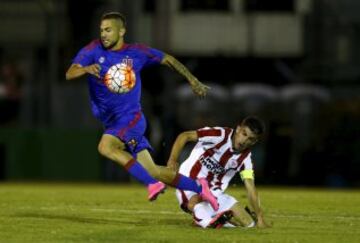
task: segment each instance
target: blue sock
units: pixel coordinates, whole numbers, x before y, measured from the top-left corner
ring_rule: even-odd
[[[158,182],[158,181],[153,178],[146,170],[141,164],[134,159],[130,159],[125,166],[125,169],[136,179],[143,184],[147,185],[152,184]]]
[[[181,190],[184,190],[193,191],[197,193],[201,193],[202,189],[201,185],[197,184],[198,183],[194,180],[190,178],[180,174],[177,174],[175,178],[172,183],[173,186]]]

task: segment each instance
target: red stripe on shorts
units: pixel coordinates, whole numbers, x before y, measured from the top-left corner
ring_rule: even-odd
[[[127,131],[135,126],[140,119],[141,117],[141,113],[139,110],[135,115],[133,120],[130,121],[127,127],[122,128],[118,133],[119,137],[122,138],[123,138],[123,137]]]

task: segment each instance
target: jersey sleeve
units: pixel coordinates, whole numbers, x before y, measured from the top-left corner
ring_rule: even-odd
[[[94,63],[94,52],[96,43],[94,41],[92,42],[80,50],[77,54],[73,60],[72,64],[79,64],[82,66],[86,66],[90,65]]]
[[[242,168],[240,170],[240,176],[243,182],[246,179],[250,179],[254,180],[254,174],[253,165],[251,157],[251,153],[249,153],[247,157],[244,160]]]
[[[205,127],[197,130],[198,142],[202,143],[202,145],[206,148],[212,147],[226,139],[226,133],[225,129],[218,127]]]
[[[150,66],[156,64],[160,64],[165,54],[161,51],[157,49],[151,48],[145,45],[137,45],[140,50],[144,53],[145,62],[144,66]]]

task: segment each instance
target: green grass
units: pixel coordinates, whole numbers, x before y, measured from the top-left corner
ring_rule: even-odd
[[[173,189],[169,189],[154,203],[146,202],[146,189],[138,185],[88,184],[5,183],[0,185],[0,242],[178,242],[220,242],[224,243],[239,242],[360,242],[360,191],[350,190],[337,190],[294,188],[278,188],[262,187],[258,188],[267,219],[274,227],[267,229],[201,229],[192,226],[190,216],[183,213],[179,210]],[[243,188],[231,188],[229,192],[240,200],[242,204],[247,203]]]

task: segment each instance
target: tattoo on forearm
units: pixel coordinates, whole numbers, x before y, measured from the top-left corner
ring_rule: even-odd
[[[185,66],[181,63],[175,59],[171,58],[172,59],[168,58],[170,59],[167,61],[168,66],[175,70],[185,77],[189,80],[189,79],[193,78],[193,76]]]

